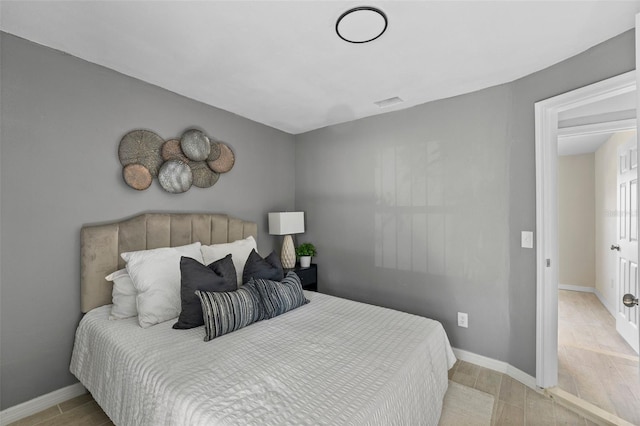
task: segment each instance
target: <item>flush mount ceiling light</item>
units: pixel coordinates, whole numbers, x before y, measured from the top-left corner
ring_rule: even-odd
[[[387,17],[381,10],[373,7],[363,6],[350,9],[343,13],[338,19],[336,23],[336,31],[339,37],[348,42],[353,43],[366,43],[374,40],[381,36],[385,31],[387,27]]]

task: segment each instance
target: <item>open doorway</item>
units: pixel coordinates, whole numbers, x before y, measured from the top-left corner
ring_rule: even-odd
[[[560,113],[558,145],[558,234],[559,256],[558,329],[558,388],[633,424],[640,424],[640,377],[637,353],[616,330],[617,267],[620,263],[616,249],[621,228],[619,221],[627,219],[619,214],[619,166],[630,153],[635,153],[636,139],[636,122],[632,119],[565,127]],[[618,104],[611,102],[607,109],[622,111],[631,107],[630,115],[634,114],[635,95],[630,93],[616,98]],[[637,167],[627,169],[633,174],[633,181],[637,181]],[[590,120],[600,120],[595,115]]]
[[[589,129],[594,133],[603,132],[596,128],[606,123],[635,119],[636,76],[634,71],[539,102],[535,106],[536,114],[537,236],[537,356],[536,377],[537,385],[543,388],[557,390],[558,378],[558,300],[559,296],[558,199],[558,137],[568,128],[582,128],[587,135]],[[556,391],[556,397],[566,397],[572,405],[589,409],[590,404],[580,405],[583,401],[568,392]],[[633,108],[619,109],[610,107],[617,102],[616,97],[625,97],[632,100]],[[615,294],[613,304],[617,306],[619,296]],[[578,365],[581,361],[570,361],[570,365]],[[637,256],[633,256],[633,262],[637,265]],[[590,368],[602,368],[603,363]],[[637,184],[632,192],[637,195]],[[609,282],[600,285],[603,289]],[[634,216],[635,226],[638,218]]]

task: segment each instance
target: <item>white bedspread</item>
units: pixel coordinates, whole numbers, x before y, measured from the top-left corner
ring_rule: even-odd
[[[448,383],[447,371],[456,361],[441,323],[421,317],[311,292],[305,292],[311,303],[273,319],[260,322],[208,342],[203,342],[204,328],[172,330],[172,320],[146,329],[139,328],[136,318],[113,321],[108,320],[110,305],[95,309],[84,316],[77,330],[71,369],[116,425],[334,425],[437,425]]]

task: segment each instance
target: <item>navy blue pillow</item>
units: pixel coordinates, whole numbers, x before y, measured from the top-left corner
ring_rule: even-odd
[[[212,292],[223,292],[232,291],[237,289],[237,282],[236,273],[231,253],[224,258],[216,261],[206,266],[194,259],[187,257],[181,257],[180,265],[181,275],[181,312],[177,323],[172,327],[175,329],[188,329],[200,326],[204,324],[203,314],[200,300],[196,293],[197,290]]]
[[[251,278],[258,279],[264,279],[276,281],[281,281],[284,277],[284,271],[279,256],[273,251],[264,259],[253,249],[250,254],[245,265],[243,273],[243,283],[249,282]]]

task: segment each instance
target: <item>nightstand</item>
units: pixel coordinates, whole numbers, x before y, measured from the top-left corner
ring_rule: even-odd
[[[318,291],[317,286],[317,264],[312,264],[307,268],[301,268],[299,264],[295,264],[297,265],[292,269],[299,277],[301,281],[304,290],[314,291]]]

